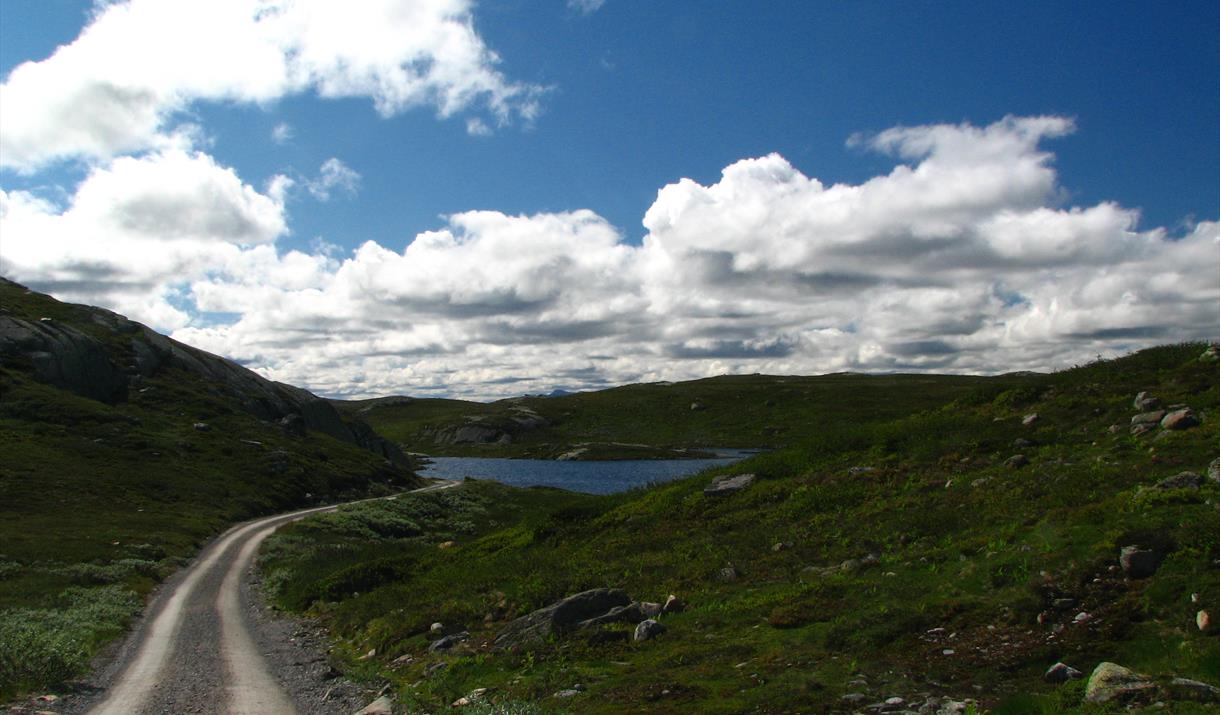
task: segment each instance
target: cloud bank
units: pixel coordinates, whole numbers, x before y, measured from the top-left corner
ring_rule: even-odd
[[[484,112],[499,126],[516,119],[530,120],[539,112],[540,87],[510,81],[494,68],[499,61],[474,30],[470,0],[363,0],[355,4],[322,0],[133,0],[99,4],[93,21],[78,38],[43,61],[19,64],[0,87],[0,166],[28,172],[64,159],[98,160],[129,153],[189,146],[198,128],[179,120],[194,101],[211,101],[263,104],[310,91],[324,98],[369,97],[384,117],[420,106],[432,106],[441,118],[476,109]],[[481,131],[491,131],[486,121],[477,119]]]
[[[1066,207],[1046,142],[1072,133],[1072,121],[1057,117],[1011,117],[987,126],[941,125],[895,128],[848,143],[894,157],[894,169],[858,184],[823,185],[776,154],[737,161],[707,187],[687,178],[661,188],[642,220],[648,234],[638,246],[589,209],[515,217],[491,210],[460,213],[395,249],[369,240],[349,255],[275,251],[275,241],[287,232],[283,176],[259,191],[205,155],[171,148],[94,169],[64,208],[20,192],[0,195],[0,273],[63,297],[106,305],[168,330],[180,340],[236,358],[272,377],[334,395],[441,394],[479,398],[736,372],[813,373],[847,370],[987,372],[1055,368],[1151,344],[1220,336],[1220,222],[1200,222],[1183,236],[1138,227],[1138,213],[1113,203]]]

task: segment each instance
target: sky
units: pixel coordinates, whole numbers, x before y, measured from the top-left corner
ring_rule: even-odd
[[[1058,369],[1156,344],[1220,338],[1220,9],[1216,2],[1090,3],[551,0],[370,0],[358,4],[317,0],[4,0],[0,8],[0,274],[62,299],[100,305],[279,380],[339,398],[407,394],[482,399],[733,373],[922,372],[986,373]]]

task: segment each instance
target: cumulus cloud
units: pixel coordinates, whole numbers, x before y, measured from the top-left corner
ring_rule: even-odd
[[[320,0],[131,0],[100,4],[95,18],[77,39],[44,60],[19,64],[0,87],[0,165],[25,172],[63,158],[105,158],[127,153],[185,145],[177,119],[195,100],[264,103],[309,90],[327,98],[368,97],[385,117],[418,106],[432,106],[442,118],[478,107],[499,124],[537,116],[540,87],[510,81],[494,68],[499,60],[474,30],[470,0],[371,0],[346,5]]]
[[[629,243],[603,218],[587,210],[514,217],[493,211],[459,212],[398,250],[369,241],[344,258],[331,252],[276,254],[273,241],[285,232],[282,179],[260,193],[202,155],[170,150],[94,172],[64,210],[22,193],[4,195],[2,272],[76,298],[129,310],[193,344],[240,359],[272,377],[336,395],[435,394],[485,397],[737,372],[785,374],[854,370],[997,371],[1052,368],[1166,341],[1220,336],[1220,222],[1200,222],[1183,236],[1140,227],[1137,212],[1112,203],[1067,207],[1045,142],[1072,132],[1072,122],[1056,117],[1006,118],[989,126],[947,125],[899,128],[852,140],[857,146],[896,157],[894,169],[858,184],[822,184],[777,154],[735,161],[710,186],[684,179],[663,187],[642,220],[648,232],[640,246]],[[184,303],[206,314],[236,315],[228,324],[192,318]],[[147,265],[133,259],[138,251],[158,254]],[[174,189],[167,199],[152,190],[159,182]]]
[[[337,191],[349,196],[355,196],[359,186],[361,175],[338,159],[333,157],[324,162],[320,167],[318,177],[307,182],[306,187],[311,195],[323,202],[330,200],[332,193]]]
[[[264,261],[275,259],[274,241],[287,231],[282,200],[243,183],[232,169],[221,166],[204,154],[172,149],[138,158],[123,157],[104,168],[94,169],[80,185],[68,206],[62,208],[26,192],[0,192],[0,232],[4,237],[0,258],[0,273],[66,299],[104,304],[165,329],[187,324],[189,316],[173,302],[177,287],[193,277],[245,269],[252,255]]]
[[[284,145],[289,143],[294,138],[295,132],[291,125],[285,122],[281,122],[274,127],[271,134],[272,142],[278,145]]]

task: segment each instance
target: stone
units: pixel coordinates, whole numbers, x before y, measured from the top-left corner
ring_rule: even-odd
[[[1141,412],[1148,412],[1160,408],[1162,402],[1157,398],[1152,396],[1146,391],[1141,391],[1135,398],[1133,402],[1133,407]]]
[[[1158,409],[1140,413],[1133,416],[1131,419],[1131,425],[1144,424],[1150,424],[1155,425],[1160,423],[1167,413],[1165,410]]]
[[[435,622],[431,624],[431,625],[429,630],[430,634],[438,636],[444,634],[444,627],[443,623],[439,622]]]
[[[1036,443],[1032,440],[1025,438],[1018,438],[1013,441],[1012,446],[1015,449],[1027,449],[1036,446]]]
[[[622,589],[597,588],[569,596],[541,609],[536,610],[509,623],[495,641],[497,647],[510,647],[531,641],[544,640],[551,636],[562,635],[575,630],[580,623],[606,614],[614,609],[628,606],[633,602]]]
[[[211,426],[207,423],[201,422],[197,422],[193,424],[193,428],[197,431],[202,432],[206,432],[211,430]]]
[[[355,715],[393,715],[393,701],[390,696],[386,695],[378,698],[362,709],[358,711]]]
[[[638,624],[634,632],[633,640],[638,642],[647,640],[663,634],[667,629],[665,625],[654,619],[646,619]]]
[[[470,636],[469,632],[464,631],[451,635],[445,636],[431,643],[427,650],[434,653],[447,651],[468,640]]]
[[[1199,425],[1199,420],[1195,412],[1191,408],[1187,407],[1170,412],[1164,416],[1160,423],[1161,429],[1172,430],[1182,430],[1191,428]]]
[[[578,696],[582,691],[575,689],[564,689],[554,693],[553,697],[557,699],[569,699]]]
[[[464,707],[477,702],[481,701],[488,690],[487,688],[477,688],[466,695],[454,701],[451,705],[453,707]]]
[[[756,475],[751,473],[746,474],[730,475],[723,475],[715,477],[712,481],[709,486],[704,489],[704,494],[711,496],[722,496],[735,493],[744,489],[752,484],[756,480]]]
[[[1155,694],[1156,687],[1147,677],[1112,662],[1101,662],[1090,675],[1085,691],[1085,701],[1091,703],[1126,702]]]
[[[621,622],[637,622],[646,616],[642,611],[638,603],[633,602],[625,606],[614,607],[604,614],[581,621],[576,625],[576,630],[580,630],[610,623]]]
[[[1179,677],[1174,677],[1169,686],[1169,693],[1175,701],[1189,701],[1207,703],[1220,703],[1220,688],[1203,682]]]
[[[840,701],[849,706],[859,707],[868,702],[869,698],[866,694],[860,693],[849,693],[841,696]]]
[[[1005,460],[1004,465],[1009,468],[1018,469],[1028,465],[1030,460],[1024,455],[1020,454],[1016,454]]]
[[[717,580],[724,582],[734,582],[738,580],[739,574],[735,567],[731,566],[726,566],[718,571],[716,576]]]
[[[1206,634],[1210,634],[1215,630],[1215,626],[1210,614],[1207,610],[1203,609],[1198,611],[1195,619],[1196,625],[1199,631]]]
[[[1057,662],[1048,669],[1044,675],[1044,681],[1051,683],[1063,683],[1073,679],[1079,679],[1083,677],[1083,673],[1076,669],[1061,662]]]
[[[790,542],[776,542],[772,547],[772,552],[778,552],[786,550],[791,548],[793,544]]]
[[[663,613],[675,613],[683,611],[685,608],[685,604],[681,599],[674,595],[670,594],[663,605],[662,609]]]
[[[706,406],[702,402],[696,400],[690,404],[690,411],[702,411],[706,409]]]
[[[1210,462],[1207,469],[1207,478],[1211,481],[1216,482],[1220,482],[1220,456]]]
[[[1156,484],[1155,488],[1161,490],[1184,489],[1196,489],[1200,488],[1203,482],[1203,478],[1199,474],[1188,471],[1184,471],[1161,480]]]
[[[663,613],[663,606],[661,603],[653,602],[641,602],[639,605],[639,611],[645,616],[649,618],[655,618],[659,616]]]
[[[446,550],[451,549],[457,546],[457,541],[448,540],[437,544],[437,548],[441,550]]]
[[[1129,432],[1132,436],[1137,436],[1156,430],[1157,424],[1155,423],[1139,423],[1131,425]]]
[[[1136,546],[1124,546],[1120,552],[1119,563],[1124,574],[1131,578],[1140,579],[1149,577],[1155,573],[1160,563],[1160,557],[1154,550],[1142,549]]]
[[[1040,419],[1040,417],[1036,412],[1031,414],[1025,415],[1022,419],[1022,425],[1027,427],[1035,425]]]

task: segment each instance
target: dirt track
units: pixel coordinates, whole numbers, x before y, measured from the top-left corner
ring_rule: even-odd
[[[322,715],[326,713],[350,713],[364,705],[371,694],[334,676],[320,650],[326,646],[324,635],[302,623],[269,615],[249,585],[250,568],[260,543],[279,526],[312,515],[340,508],[339,504],[268,517],[234,527],[206,547],[192,563],[165,583],[128,639],[119,647],[113,660],[94,675],[89,689],[58,702],[58,711],[67,714],[123,715],[181,713]],[[407,494],[449,488],[457,484],[450,482],[426,487]]]

